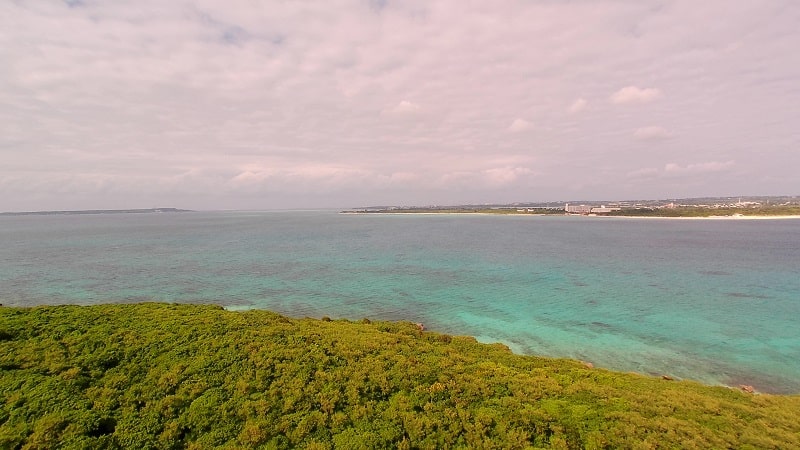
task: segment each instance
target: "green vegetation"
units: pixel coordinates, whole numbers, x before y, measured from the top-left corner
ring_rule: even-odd
[[[738,215],[745,216],[800,216],[800,205],[789,205],[787,206],[734,207],[721,207],[717,208],[693,206],[689,207],[663,208],[625,208],[619,211],[613,211],[607,215],[614,216],[655,217],[697,217],[730,216]]]
[[[673,208],[657,207],[625,207],[620,210],[599,214],[606,216],[631,217],[697,217],[730,216],[738,215],[745,216],[800,216],[800,205],[776,205],[772,206],[740,207],[681,206]],[[467,207],[415,208],[403,208],[364,210],[342,211],[346,213],[369,214],[482,214],[507,215],[565,215],[564,208],[538,208],[532,209],[526,208],[504,207],[487,208]]]
[[[343,213],[360,214],[484,214],[507,215],[564,215],[564,210],[562,207],[554,208],[540,208],[530,209],[526,208],[506,207],[485,208],[477,207],[406,207],[402,208],[342,211]]]
[[[161,449],[197,448],[566,448],[800,448],[800,397],[745,394],[736,390],[593,369],[575,361],[515,355],[502,345],[483,345],[470,338],[423,332],[411,323],[290,319],[265,311],[230,312],[214,306],[143,304],[123,305],[41,307],[30,309],[0,308],[0,449],[102,448]]]

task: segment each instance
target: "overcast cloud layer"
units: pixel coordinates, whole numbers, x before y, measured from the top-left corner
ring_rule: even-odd
[[[800,3],[795,0],[598,1],[366,1],[140,0],[133,2],[90,0],[7,0],[0,3],[0,211],[174,206],[197,209],[243,209],[341,207],[381,204],[409,205],[590,199],[672,198],[715,195],[800,195]]]

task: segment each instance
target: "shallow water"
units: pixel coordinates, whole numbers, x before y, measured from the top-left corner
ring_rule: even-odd
[[[800,314],[800,220],[641,220],[618,218],[446,215],[342,215],[329,211],[310,212],[238,212],[0,217],[0,301],[7,306],[153,301],[223,304],[232,309],[263,308],[294,316],[396,319],[424,322],[428,328],[447,333],[473,335],[486,342],[502,341],[517,352],[582,359],[601,367],[693,379],[712,384],[751,384],[763,392],[800,393],[800,333],[796,324]]]

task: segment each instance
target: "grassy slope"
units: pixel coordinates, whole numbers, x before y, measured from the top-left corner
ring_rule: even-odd
[[[266,311],[230,312],[211,306],[142,304],[82,307],[0,308],[0,448],[210,448],[215,446],[281,448],[445,448],[452,447],[495,448],[800,448],[800,397],[749,395],[734,390],[585,368],[579,362],[514,355],[501,345],[481,345],[472,339],[419,331],[412,323],[293,320]]]

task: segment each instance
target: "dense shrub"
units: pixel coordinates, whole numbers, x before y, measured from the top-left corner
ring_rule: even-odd
[[[265,311],[230,312],[214,306],[141,304],[123,305],[41,307],[30,309],[0,308],[0,448],[122,448],[151,449],[206,448],[454,448],[800,448],[800,397],[752,395],[725,388],[591,369],[578,362],[516,355],[499,345],[481,345],[471,338],[426,333],[410,323],[293,320]]]

